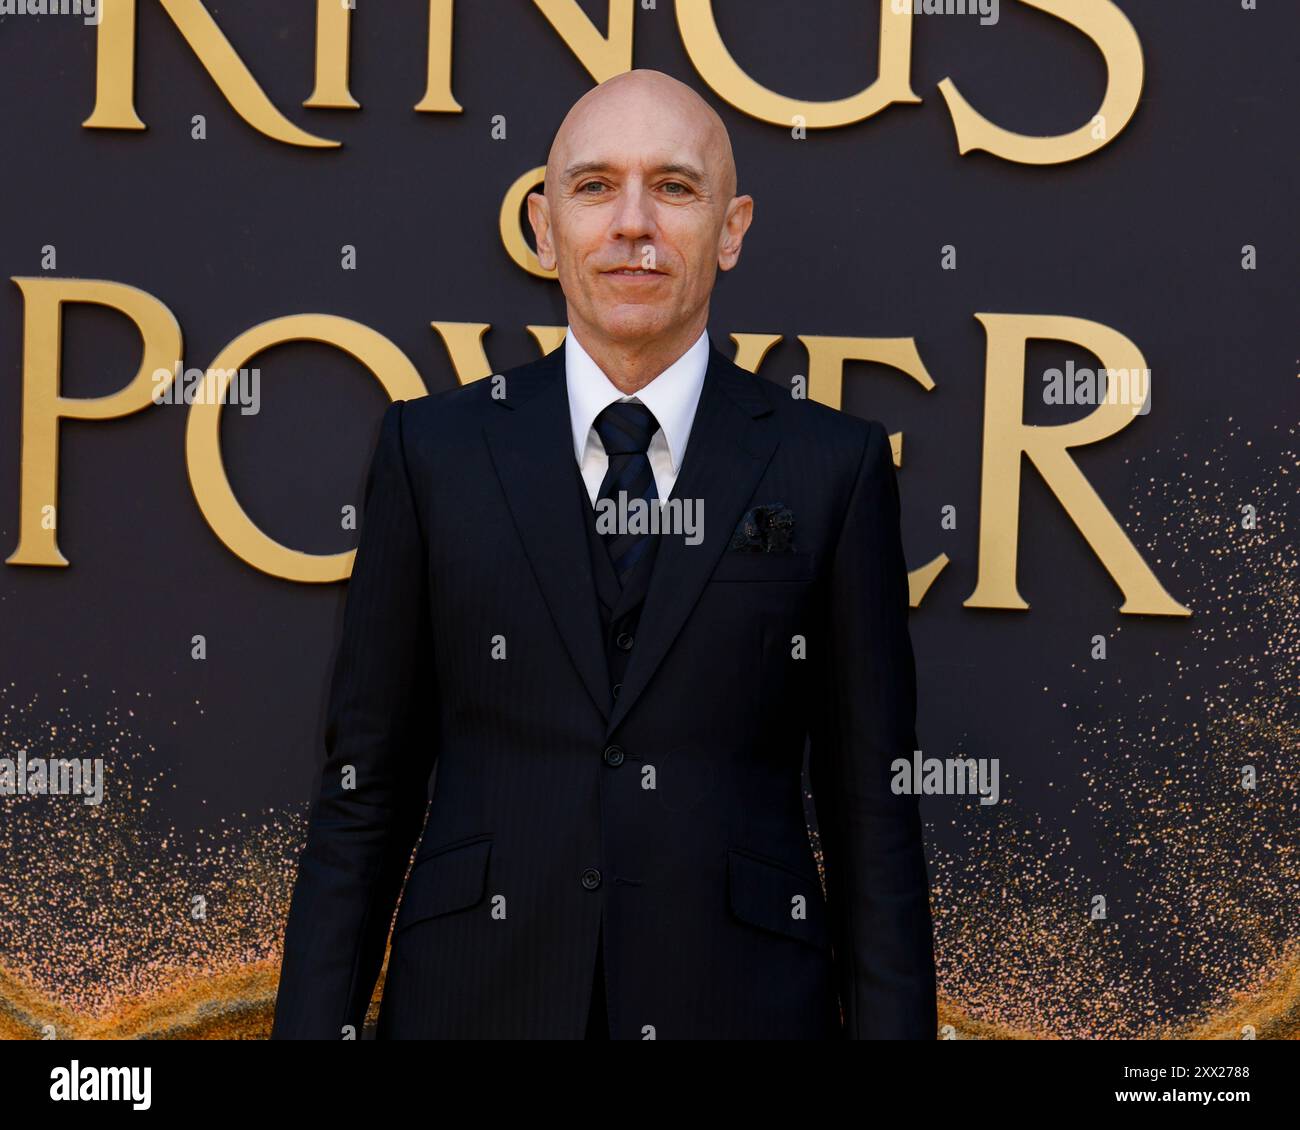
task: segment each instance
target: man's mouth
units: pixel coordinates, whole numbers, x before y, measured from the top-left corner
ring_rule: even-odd
[[[664,272],[654,270],[635,268],[622,268],[605,272],[605,273],[623,277],[635,277],[661,275]]]

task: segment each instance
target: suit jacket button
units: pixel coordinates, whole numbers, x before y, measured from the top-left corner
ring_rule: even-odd
[[[611,767],[616,767],[622,764],[624,759],[624,751],[618,745],[611,745],[604,750],[603,758],[605,763]]]
[[[590,868],[582,873],[581,880],[583,887],[589,890],[594,890],[600,886],[601,880],[601,875],[598,869]]]
[[[623,683],[615,683],[612,688],[612,694],[613,698],[617,699],[622,689]]]
[[[615,642],[619,648],[626,651],[632,649],[634,642],[634,638],[631,634],[624,632],[618,635]]]

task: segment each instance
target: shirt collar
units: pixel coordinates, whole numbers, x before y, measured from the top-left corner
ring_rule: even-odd
[[[565,346],[565,368],[575,455],[578,462],[582,461],[589,432],[596,418],[610,403],[625,399],[637,399],[652,412],[664,433],[674,471],[679,470],[689,436],[707,368],[710,345],[706,328],[686,352],[633,396],[629,397],[617,388],[583,348],[570,329],[566,327]]]

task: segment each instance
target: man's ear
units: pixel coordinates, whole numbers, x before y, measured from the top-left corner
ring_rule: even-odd
[[[732,269],[738,261],[744,237],[753,219],[753,198],[747,195],[734,197],[728,206],[720,239],[718,257],[718,266],[724,271]]]
[[[534,192],[526,198],[529,220],[534,232],[539,263],[542,268],[549,271],[556,268],[556,260],[550,236],[549,202],[543,194]]]

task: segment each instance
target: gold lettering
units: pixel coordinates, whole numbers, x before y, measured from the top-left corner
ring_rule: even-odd
[[[733,360],[737,366],[755,374],[769,350],[782,340],[783,335],[754,333],[730,333],[730,337],[737,347]]]
[[[987,332],[986,394],[981,493],[979,568],[976,590],[963,602],[966,607],[1028,609],[1016,586],[1021,455],[1026,454],[1126,597],[1121,613],[1184,616],[1192,614],[1167,593],[1067,452],[1068,447],[1094,443],[1120,431],[1137,417],[1132,407],[1107,398],[1083,419],[1056,426],[1034,426],[1023,423],[1026,340],[1039,339],[1075,343],[1100,358],[1100,369],[1149,370],[1138,346],[1117,331],[1096,322],[1066,316],[975,314]]]
[[[162,6],[237,114],[258,131],[280,142],[307,147],[336,147],[340,143],[307,133],[284,117],[265,94],[200,0],[159,0]],[[102,0],[101,18],[97,31],[96,103],[92,114],[82,123],[84,128],[141,130],[147,128],[134,110],[136,0]]]
[[[224,347],[209,366],[200,391],[190,409],[186,433],[186,458],[191,486],[201,511],[218,538],[240,558],[267,574],[298,582],[319,583],[343,580],[350,576],[355,550],[334,554],[311,554],[293,550],[275,541],[254,524],[236,499],[225,470],[220,447],[221,408],[232,377],[255,355],[288,341],[311,340],[335,346],[363,363],[377,378],[392,400],[418,399],[428,394],[422,379],[406,355],[391,340],[357,321],[326,314],[299,314],[266,321],[244,332]]]
[[[790,127],[799,119],[809,128],[829,128],[843,126],[869,118],[894,103],[920,103],[910,84],[912,22],[911,5],[899,6],[902,11],[894,11],[892,0],[881,0],[879,67],[876,79],[868,87],[846,98],[828,101],[811,101],[783,96],[755,82],[737,63],[724,44],[713,13],[712,0],[677,0],[676,12],[680,36],[691,62],[701,77],[720,96],[741,111],[765,122]]]
[[[567,326],[545,326],[531,325],[527,328],[537,342],[543,355],[550,352],[562,343],[566,335]]]
[[[463,108],[454,98],[451,88],[453,37],[453,0],[430,0],[428,62],[426,91],[414,108],[422,112],[462,112]]]
[[[490,375],[492,370],[482,343],[482,338],[491,325],[487,323],[432,322],[431,326],[443,340],[459,383],[463,385]]]
[[[633,56],[633,20],[635,0],[608,0],[608,33],[604,37],[575,0],[534,0],[535,5],[551,24],[597,84],[631,69]]]
[[[57,544],[57,523],[42,523],[42,512],[58,514],[58,453],[60,419],[107,419],[131,414],[152,404],[156,388],[160,396],[173,383],[182,352],[182,332],[172,312],[152,295],[125,284],[96,280],[14,277],[24,299],[19,544],[6,562],[13,565],[68,566]],[[89,398],[71,398],[61,395],[62,306],[69,301],[107,306],[130,318],[142,336],[142,353],[139,368],[130,383],[111,395]],[[154,373],[163,374],[156,383]]]
[[[349,84],[350,59],[349,48],[351,7],[343,0],[317,0],[316,31],[315,89],[303,105],[309,108],[357,109],[361,106],[350,93]]]
[[[920,356],[914,338],[868,338],[798,335],[807,349],[809,360],[809,393],[811,398],[839,410],[842,403],[843,367],[847,360],[866,361],[888,366],[909,376],[929,392],[936,387]],[[949,560],[946,554],[941,554],[925,564],[909,572],[909,603],[916,608]],[[892,457],[895,467],[902,467],[903,432],[890,434]]]
[[[1144,81],[1144,59],[1140,41],[1130,21],[1112,0],[1021,0],[1026,4],[1068,22],[1089,37],[1101,50],[1107,67],[1107,86],[1102,105],[1090,121],[1069,134],[1045,137],[1026,136],[998,127],[972,108],[948,77],[938,84],[953,121],[961,155],[982,149],[1008,161],[1039,165],[1063,163],[1093,154],[1121,133],[1136,111]]]
[[[522,222],[522,207],[527,196],[535,189],[540,189],[544,182],[545,166],[539,166],[525,172],[509,187],[503,199],[499,215],[499,233],[504,248],[512,261],[521,268],[536,277],[548,279],[558,279],[558,270],[542,268],[535,250],[526,237]]]

